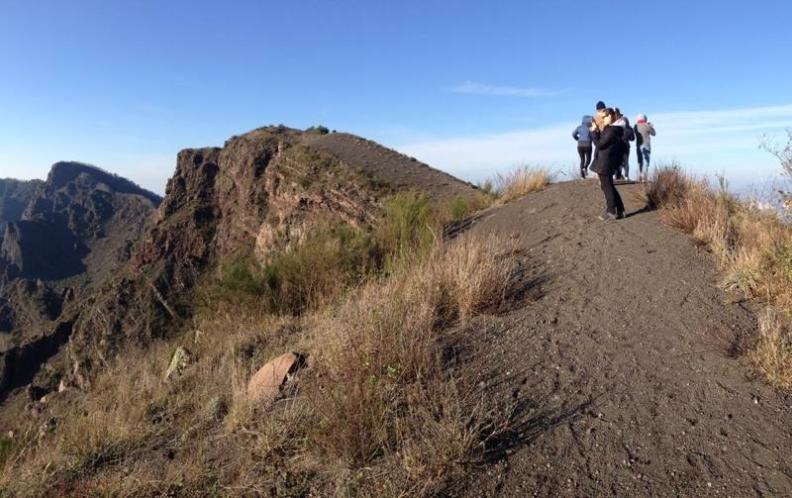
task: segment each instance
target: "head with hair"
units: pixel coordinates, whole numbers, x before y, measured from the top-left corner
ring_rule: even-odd
[[[647,116],[645,114],[641,113],[642,114],[638,114],[636,118],[636,123],[645,123],[649,120],[647,120]]]
[[[607,108],[602,111],[604,116],[603,123],[607,126],[611,124],[618,119],[616,112],[613,108]]]

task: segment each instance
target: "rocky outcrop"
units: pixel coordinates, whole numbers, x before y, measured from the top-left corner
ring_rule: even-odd
[[[201,277],[214,271],[225,258],[241,255],[253,255],[263,261],[273,254],[301,241],[317,227],[337,223],[359,226],[375,221],[383,197],[399,190],[424,190],[429,186],[436,191],[457,195],[476,195],[475,188],[388,149],[350,135],[344,135],[333,142],[335,149],[316,139],[324,135],[279,127],[266,127],[230,139],[220,148],[187,149],[178,154],[176,172],[169,182],[154,223],[145,234],[125,270],[103,288],[80,315],[69,348],[70,357],[79,368],[75,377],[87,379],[85,373],[113,356],[128,342],[146,344],[153,338],[168,335],[191,315],[194,289]],[[376,155],[388,158],[387,167],[370,160],[354,161],[356,154],[372,158]]]
[[[23,181],[11,179],[0,179],[0,225],[6,222],[13,221],[20,219],[24,211],[38,188],[44,183],[39,180]]]

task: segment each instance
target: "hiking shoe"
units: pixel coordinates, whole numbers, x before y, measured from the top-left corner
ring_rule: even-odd
[[[599,220],[604,221],[613,221],[617,219],[618,219],[617,215],[610,213],[604,213],[598,217]]]
[[[625,218],[625,216],[624,212],[618,212],[615,217],[615,219],[621,219]]]

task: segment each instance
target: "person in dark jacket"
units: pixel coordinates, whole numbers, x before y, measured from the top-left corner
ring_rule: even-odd
[[[603,220],[616,220],[624,217],[624,205],[621,197],[615,187],[613,177],[617,170],[622,165],[624,154],[624,127],[611,125],[615,119],[615,111],[608,107],[603,123],[604,127],[601,132],[593,131],[593,142],[599,152],[591,168],[599,175],[601,187],[606,199],[606,212],[599,218]]]
[[[629,164],[630,142],[635,140],[635,134],[633,129],[630,125],[628,118],[622,114],[618,107],[614,108],[615,114],[615,120],[613,123],[614,126],[619,126],[623,128],[624,152],[623,160],[621,165],[617,170],[616,175],[616,179],[623,179],[629,181]]]
[[[582,124],[573,131],[572,136],[577,142],[577,149],[580,159],[580,172],[581,178],[585,179],[587,175],[587,171],[592,158],[592,135],[590,129],[592,125],[593,117],[588,115],[582,117]]]

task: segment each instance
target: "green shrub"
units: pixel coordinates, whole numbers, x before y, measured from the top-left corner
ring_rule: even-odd
[[[443,211],[445,215],[443,220],[445,224],[461,221],[473,213],[490,206],[495,198],[487,195],[477,195],[475,196],[461,196],[455,197],[448,202]]]
[[[477,186],[483,193],[493,198],[497,197],[497,192],[493,180],[488,179],[483,182],[480,182]]]
[[[219,284],[222,289],[235,293],[241,293],[257,295],[261,294],[267,289],[260,277],[260,272],[255,261],[251,258],[236,258],[222,266]]]
[[[384,216],[375,230],[375,238],[378,249],[382,255],[387,270],[392,270],[399,262],[425,256],[429,251],[436,237],[439,227],[436,226],[436,218],[425,195],[417,193],[396,194],[385,202]]]
[[[337,297],[350,286],[360,282],[378,267],[370,236],[361,230],[343,225],[337,226],[312,234],[301,243],[273,257],[269,264],[265,266],[262,280],[268,291],[267,296],[274,311],[279,313],[300,314],[308,309],[325,303]]]

